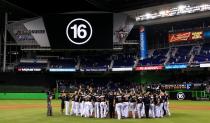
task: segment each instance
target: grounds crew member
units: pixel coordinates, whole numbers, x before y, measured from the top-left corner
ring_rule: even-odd
[[[52,116],[52,105],[51,104],[52,96],[51,92],[48,92],[47,99],[47,116]]]

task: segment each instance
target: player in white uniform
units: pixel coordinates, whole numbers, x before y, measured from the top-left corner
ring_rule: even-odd
[[[100,97],[99,99],[100,95],[95,94],[94,96],[95,100],[94,98],[95,101],[94,112],[96,118],[100,118]]]
[[[169,103],[168,98],[168,94],[164,93],[163,104],[163,106],[166,112],[166,115],[170,116]]]
[[[136,111],[137,109],[138,118],[141,118],[145,116],[145,112],[144,108],[146,108],[144,106],[143,99],[142,95],[139,95],[137,100],[137,104]]]
[[[100,98],[100,102],[101,100],[100,105],[100,112],[101,118],[105,118],[107,113],[107,106],[108,108],[105,95],[102,93],[99,98]]]
[[[149,113],[151,118],[155,118],[155,110],[154,97],[153,95],[150,95],[150,104]]]
[[[126,92],[123,96],[122,109],[122,116],[125,116],[123,117],[128,118],[129,114],[129,105],[130,95]]]
[[[91,94],[90,93],[86,95],[85,100],[85,117],[89,117],[93,115],[93,107]]]
[[[79,104],[80,97],[78,93],[74,96],[75,110],[74,108],[76,116],[79,116],[80,110],[80,102]]]
[[[80,111],[80,116],[84,116],[84,109],[85,111],[84,106],[84,98],[85,96],[82,92],[80,96],[80,102],[79,100],[80,104],[80,109],[79,113]]]
[[[135,94],[133,92],[130,99],[130,105],[129,105],[131,113],[132,113],[132,117],[135,119],[136,117],[135,112],[136,114],[136,106],[137,98]]]
[[[66,94],[65,97],[65,102],[64,100],[65,104],[65,115],[69,115],[69,102],[70,98],[69,94]]]
[[[155,107],[155,117],[157,118],[161,118],[162,113],[161,112],[161,101],[159,96],[156,96]]]
[[[122,117],[122,96],[119,92],[116,94],[115,101],[115,109],[117,113],[117,117],[119,121]]]
[[[71,110],[70,115],[74,115],[76,113],[75,110],[75,102],[74,104],[75,100],[74,102],[74,97],[77,93],[77,91],[75,91],[71,98],[72,98],[71,105]]]

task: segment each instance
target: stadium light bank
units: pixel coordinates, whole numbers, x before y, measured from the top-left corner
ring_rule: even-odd
[[[176,7],[166,10],[157,10],[152,13],[144,13],[146,14],[136,16],[136,21],[140,21],[151,20],[160,18],[169,17],[177,16],[187,14],[197,13],[201,12],[208,11],[210,10],[210,4],[202,4],[200,5],[193,6],[191,5],[180,5]]]

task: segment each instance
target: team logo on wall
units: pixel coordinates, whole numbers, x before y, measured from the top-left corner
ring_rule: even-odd
[[[182,92],[178,92],[177,95],[177,99],[180,100],[184,100],[185,98],[185,94]]]
[[[71,20],[68,24],[66,30],[66,35],[69,41],[73,43],[73,44],[80,45],[87,43],[91,38],[92,36],[92,32],[93,32],[91,24],[86,20],[82,18],[78,18]]]
[[[125,38],[126,40],[127,35],[128,37],[128,32],[124,30],[126,29],[123,28],[118,31],[116,31],[117,37],[119,41],[120,42],[122,42]]]

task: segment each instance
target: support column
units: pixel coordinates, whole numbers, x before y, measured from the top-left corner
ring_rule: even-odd
[[[7,71],[6,70],[6,54],[7,40],[7,27],[8,15],[6,11],[5,16],[5,22],[4,35],[4,50],[3,54],[4,52],[3,57],[3,72]]]

